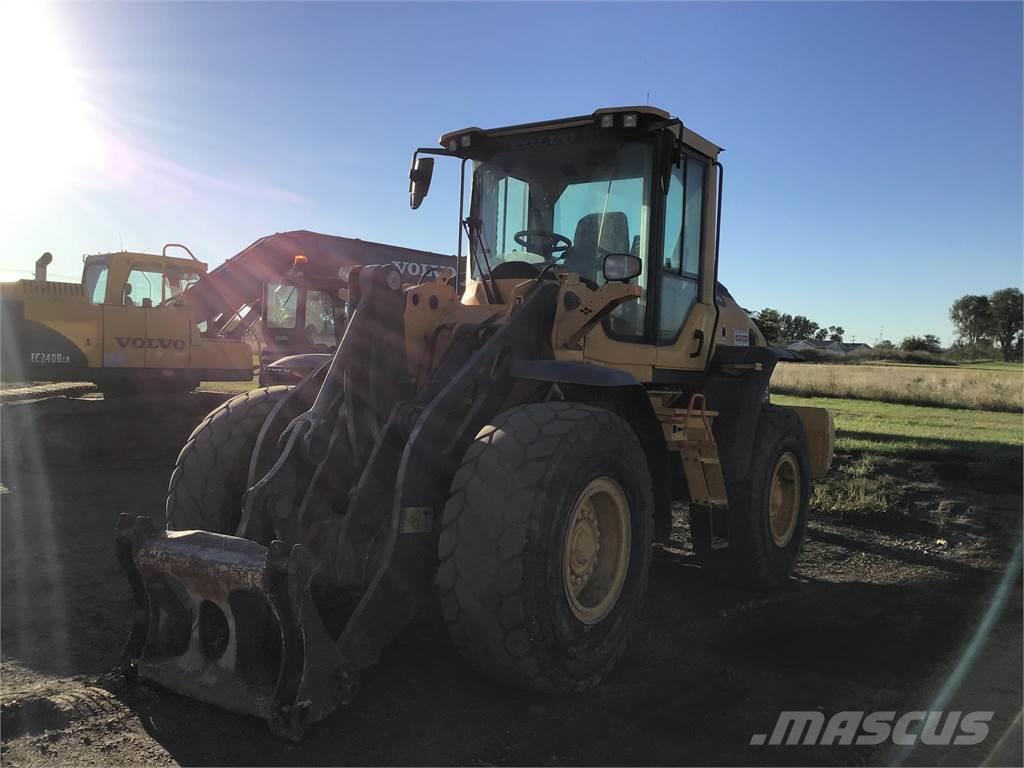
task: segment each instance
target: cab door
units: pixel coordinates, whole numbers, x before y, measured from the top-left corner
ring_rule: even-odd
[[[146,325],[145,310],[132,306],[104,305],[102,309],[103,315],[103,368],[141,368],[145,367],[146,345]]]
[[[104,367],[121,368],[144,368],[146,364],[148,339],[147,314],[155,299],[159,303],[162,292],[162,272],[156,268],[119,260],[111,266],[106,292],[106,301],[103,308],[103,355]]]
[[[657,368],[668,370],[703,370],[711,352],[716,314],[714,290],[714,246],[712,178],[713,167],[708,159],[683,151],[678,167],[673,169],[664,203],[664,232],[661,262],[659,266],[655,328],[657,351]]]
[[[147,343],[145,364],[147,368],[162,368],[166,369],[187,368],[191,365],[189,341],[193,324],[192,312],[179,304],[176,299],[187,287],[198,281],[199,275],[168,270],[162,275],[160,299],[152,301],[152,306],[146,308]]]
[[[652,226],[650,243],[643,240],[648,224],[641,219],[641,226],[628,231],[639,231],[640,237],[634,237],[629,251],[643,259],[644,268],[636,284],[649,287],[639,300],[622,305],[605,318],[603,325],[588,335],[583,358],[628,370],[644,381],[673,381],[675,372],[703,371],[711,354],[716,316],[714,289],[715,231],[714,165],[710,158],[684,150],[677,165],[673,167],[667,191],[662,192],[659,184],[652,185],[651,204],[645,208],[661,214],[663,227]]]

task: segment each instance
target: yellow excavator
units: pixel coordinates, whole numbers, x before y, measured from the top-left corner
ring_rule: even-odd
[[[86,256],[81,283],[48,281],[46,272],[53,255],[46,253],[36,261],[34,278],[0,284],[0,328],[2,335],[0,378],[5,382],[46,382],[91,381],[107,393],[148,392],[191,392],[201,380],[246,381],[253,377],[252,349],[241,336],[258,318],[258,310],[250,317],[232,313],[225,302],[218,302],[216,289],[207,278],[207,267],[182,244],[167,244],[159,255],[126,251]],[[181,248],[189,257],[168,256],[170,248]]]

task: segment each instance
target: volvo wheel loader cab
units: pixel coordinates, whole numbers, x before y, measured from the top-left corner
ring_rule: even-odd
[[[454,644],[482,672],[530,690],[582,691],[598,683],[623,651],[641,612],[653,540],[670,535],[672,501],[688,502],[695,550],[703,566],[723,579],[755,588],[775,586],[791,573],[802,543],[812,479],[829,470],[834,430],[827,410],[770,405],[766,390],[775,362],[789,353],[772,349],[716,278],[722,177],[718,148],[659,109],[603,109],[574,118],[485,130],[474,128],[443,135],[440,148],[416,150],[410,175],[410,203],[417,208],[427,195],[435,155],[458,161],[472,179],[459,211],[469,257],[456,285],[439,278],[404,287],[390,264],[353,270],[349,284],[352,315],[331,364],[293,388],[270,388],[238,397],[211,414],[185,445],[171,479],[164,531],[150,518],[120,518],[117,545],[137,602],[136,621],[124,655],[128,673],[224,707],[265,717],[275,732],[293,738],[354,695],[356,680],[429,599],[438,598]]]
[[[168,255],[169,245],[159,254],[122,252],[85,256],[81,283],[52,282],[46,279],[46,268],[52,257],[46,253],[37,263],[35,279],[0,284],[3,341],[0,368],[4,381],[92,381],[106,391],[188,391],[202,380],[249,380],[252,375],[251,349],[242,339],[221,334],[196,312],[188,299],[195,287],[206,278],[206,265],[191,256],[184,258]]]
[[[259,377],[260,386],[296,383],[328,361],[343,336],[348,319],[348,285],[339,273],[324,274],[307,270],[308,258],[299,253],[287,274],[263,284],[262,344]]]
[[[262,343],[259,376],[260,386],[296,383],[329,361],[344,333],[349,317],[349,298],[348,281],[352,265],[331,269],[323,263],[313,263],[305,254],[297,254],[287,273],[262,284]],[[451,279],[454,269],[444,264],[427,264],[396,259],[391,262],[402,265],[403,285],[413,285],[423,280],[443,276]],[[434,257],[448,260],[452,257]]]

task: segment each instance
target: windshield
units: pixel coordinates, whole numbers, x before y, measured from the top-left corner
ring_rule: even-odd
[[[649,144],[606,139],[574,141],[571,133],[561,141],[534,142],[528,145],[501,150],[474,165],[471,217],[477,228],[470,240],[474,278],[489,267],[497,276],[524,277],[550,263],[579,274],[584,280],[601,285],[603,257],[609,253],[630,253],[642,259],[644,269],[636,284],[646,287],[649,212],[653,150]],[[619,335],[642,335],[646,296],[618,307],[610,320],[610,329]]]
[[[602,259],[608,253],[631,253],[646,261],[650,178],[652,159],[651,147],[642,143],[601,140],[572,143],[550,143],[503,150],[474,166],[471,219],[477,220],[485,257],[492,270],[507,262],[525,262],[541,266],[553,261],[589,280],[600,282]],[[474,276],[485,267],[479,241],[474,237],[470,244],[474,254]]]
[[[102,261],[92,261],[85,266],[83,280],[85,293],[87,297],[92,304],[103,304],[105,299],[107,282],[108,264]]]

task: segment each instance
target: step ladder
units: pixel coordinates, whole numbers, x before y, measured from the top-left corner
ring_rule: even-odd
[[[680,452],[691,503],[709,507],[711,517],[711,548],[718,549],[728,548],[728,538],[715,535],[716,512],[725,511],[728,507],[727,493],[717,446],[712,429],[712,420],[718,414],[707,409],[705,396],[701,393],[693,393],[685,409],[662,409],[659,414],[669,447]]]

